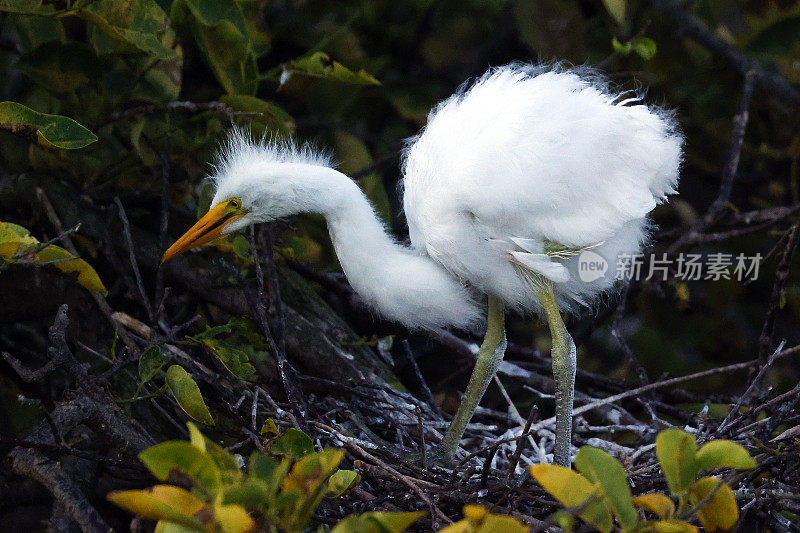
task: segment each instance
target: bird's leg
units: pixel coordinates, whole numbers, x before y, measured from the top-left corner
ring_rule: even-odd
[[[546,316],[551,334],[552,342],[551,352],[552,366],[555,383],[556,422],[554,456],[554,464],[568,467],[570,463],[570,454],[572,423],[572,412],[574,396],[574,388],[576,372],[576,349],[574,343],[565,326],[557,306],[553,290],[552,282],[543,279],[537,292]]]
[[[446,433],[437,450],[433,451],[433,460],[448,463],[453,459],[466,427],[494,375],[499,364],[505,355],[506,341],[504,322],[504,307],[501,301],[489,295],[488,300],[488,311],[487,330],[478,354],[476,363],[463,398],[457,411]]]

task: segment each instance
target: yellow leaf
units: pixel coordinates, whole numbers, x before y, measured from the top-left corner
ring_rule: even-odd
[[[698,533],[698,528],[695,526],[683,521],[677,520],[663,520],[652,523],[653,530],[658,533]]]
[[[209,521],[212,513],[205,506],[204,502],[184,489],[170,485],[157,485],[144,490],[115,491],[108,494],[107,499],[113,503],[133,513],[148,519],[172,522],[201,531],[205,531],[204,523]]]
[[[99,292],[106,297],[107,291],[96,272],[89,264],[60,247],[53,245],[49,245],[39,250],[40,243],[36,238],[32,237],[26,229],[14,224],[0,222],[0,258],[16,262],[29,262],[43,264],[50,264],[65,273],[70,274],[77,273],[76,281],[86,289]]]
[[[473,522],[479,522],[484,519],[488,512],[484,506],[478,505],[466,505],[463,509],[464,517]]]
[[[448,526],[441,530],[437,533],[470,533],[473,531],[472,527],[470,523],[467,519],[463,519]]]
[[[465,519],[450,525],[438,533],[525,533],[529,532],[530,528],[524,524],[510,516],[489,513],[487,509],[480,505],[467,505],[463,507],[463,512]]]
[[[664,494],[658,493],[652,493],[634,497],[632,501],[634,505],[640,508],[654,513],[663,519],[670,519],[674,514],[675,510],[675,506],[672,500]]]
[[[268,418],[263,424],[260,430],[260,435],[271,435],[269,434],[279,435],[280,433],[275,422],[272,418]]]
[[[529,533],[530,528],[514,518],[510,516],[494,514],[488,514],[474,531],[477,533]]]
[[[333,448],[329,448],[319,452],[310,454],[298,460],[294,465],[290,474],[282,481],[282,489],[284,493],[294,492],[307,495],[313,494],[330,476],[336,469],[344,457],[344,450]]]
[[[542,486],[546,490],[567,507],[578,507],[584,504],[589,497],[596,496],[596,487],[582,475],[568,468],[550,464],[535,464],[528,469],[532,475]],[[612,530],[612,519],[610,511],[603,501],[599,500],[589,504],[584,511],[580,513],[580,517],[600,530],[606,532]]]
[[[215,519],[222,527],[226,533],[247,533],[251,531],[255,528],[256,524],[243,507],[234,504],[232,505],[221,505],[216,508],[215,513]]]
[[[191,422],[187,422],[187,426],[189,430],[190,434],[190,440],[191,444],[203,452],[207,452],[205,438],[199,430],[196,425]]]
[[[568,507],[576,507],[582,505],[586,499],[595,494],[595,488],[585,477],[568,468],[551,464],[538,464],[530,466],[529,470],[533,477],[549,492],[564,505]]]
[[[721,483],[720,487],[709,501],[697,512],[697,516],[706,531],[711,532],[718,530],[731,530],[737,523],[739,514],[738,507],[731,488],[717,477],[704,477],[695,482],[691,488],[689,496],[690,504],[694,506],[704,499]]]

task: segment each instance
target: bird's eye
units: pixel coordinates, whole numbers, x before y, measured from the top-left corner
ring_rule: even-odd
[[[229,205],[235,209],[237,209],[241,208],[242,203],[241,202],[238,198],[234,198],[229,201]]]

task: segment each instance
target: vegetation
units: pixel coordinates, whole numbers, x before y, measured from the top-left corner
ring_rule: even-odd
[[[555,518],[566,530],[572,530],[575,514],[601,531],[611,531],[615,519],[623,531],[671,531],[676,533],[698,531],[687,520],[697,518],[706,531],[730,530],[737,525],[739,512],[736,501],[730,486],[717,477],[708,476],[696,480],[699,471],[726,468],[755,469],[756,464],[744,448],[733,442],[725,440],[708,441],[699,451],[692,435],[682,430],[668,429],[659,434],[656,440],[656,453],[671,495],[678,500],[677,510],[672,498],[662,493],[655,492],[632,497],[623,465],[603,450],[589,446],[581,447],[575,459],[575,465],[579,472],[552,464],[538,464],[530,467],[531,473],[542,486],[573,512],[560,512]],[[635,507],[658,516],[657,520],[643,520]]]
[[[320,0],[0,0],[0,402],[0,522],[7,531],[189,530],[484,531],[560,528],[639,531],[791,530],[800,526],[799,336],[800,288],[795,252],[800,242],[800,130],[800,4],[791,1],[561,0],[458,1]],[[205,179],[219,142],[233,124],[276,138],[294,136],[330,149],[341,170],[357,181],[397,239],[407,238],[398,192],[401,141],[419,131],[430,107],[489,66],[534,58],[597,66],[623,90],[649,87],[648,101],[674,108],[688,142],[679,195],[654,213],[655,229],[643,275],[591,313],[569,318],[578,350],[575,471],[551,466],[553,404],[546,327],[534,320],[509,316],[507,357],[463,440],[458,463],[448,470],[428,464],[423,449],[439,439],[474,363],[473,336],[465,332],[427,336],[374,317],[343,280],[322,219],[308,215],[266,224],[160,266],[165,247],[209,207],[211,187]],[[731,260],[718,274],[685,275],[679,255]],[[760,257],[756,272],[744,280],[736,275],[736,257]],[[664,254],[673,259],[663,279],[654,260]]]

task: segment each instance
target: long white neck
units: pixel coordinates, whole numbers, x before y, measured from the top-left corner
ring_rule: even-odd
[[[428,257],[395,242],[387,233],[384,226],[361,190],[350,178],[331,168],[315,166],[306,168],[301,194],[307,195],[307,210],[325,215],[332,241],[343,270],[354,290],[369,304],[385,316],[413,328],[433,329],[448,326],[470,328],[481,320],[482,311],[470,297],[469,291],[440,265]]]

